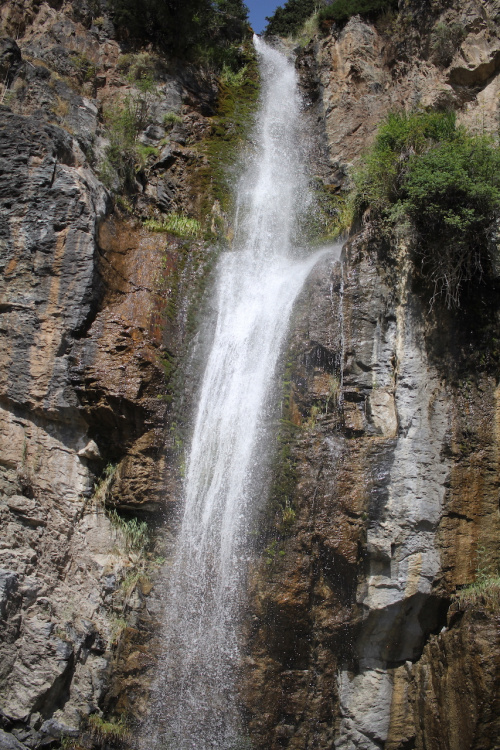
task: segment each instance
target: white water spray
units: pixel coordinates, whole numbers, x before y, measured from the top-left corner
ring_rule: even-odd
[[[279,355],[284,342],[293,303],[321,252],[300,260],[294,246],[298,218],[308,205],[308,191],[301,158],[300,137],[300,104],[294,67],[284,56],[256,38],[262,76],[261,110],[254,138],[256,151],[238,187],[236,232],[233,250],[223,255],[218,268],[217,321],[213,343],[202,382],[185,480],[185,511],[179,536],[165,614],[165,653],[158,685],[158,718],[151,745],[172,750],[232,750],[243,746],[236,685],[239,658],[237,624],[244,585],[251,508],[263,501],[251,473],[265,444],[264,413],[268,402]]]

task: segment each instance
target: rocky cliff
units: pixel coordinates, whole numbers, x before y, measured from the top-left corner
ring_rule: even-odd
[[[186,165],[206,163],[195,147],[202,137],[217,94],[213,78],[194,75],[189,65],[162,63],[152,55],[130,52],[118,43],[111,20],[78,3],[10,2],[1,4],[2,31],[0,68],[2,72],[1,143],[1,385],[0,389],[1,595],[1,747],[18,748],[52,744],[85,728],[96,738],[102,726],[88,724],[88,716],[99,717],[107,704],[125,709],[147,691],[141,676],[154,661],[145,648],[155,606],[143,604],[166,552],[154,550],[154,535],[176,497],[177,438],[174,419],[168,416],[176,360],[193,325],[191,305],[214,252],[200,242],[148,231],[139,220],[169,208],[182,213],[197,196],[188,187]],[[110,142],[109,113],[120,109],[126,101],[146,103],[148,114],[137,136],[145,158],[135,173],[131,203],[121,210],[101,180]],[[145,94],[140,88],[141,74],[127,74],[134,61],[153,71],[153,84]]]
[[[340,268],[318,267],[300,304],[289,348],[291,386],[289,418],[297,428],[288,438],[295,471],[294,522],[287,529],[280,510],[266,550],[252,577],[248,664],[244,698],[250,714],[251,733],[260,748],[324,748],[492,748],[498,746],[499,636],[498,610],[487,594],[469,603],[456,597],[461,588],[498,564],[498,373],[493,330],[498,326],[498,294],[483,287],[473,308],[451,313],[443,305],[432,306],[416,281],[414,261],[404,240],[390,245],[368,212],[363,226],[345,245]],[[469,129],[496,133],[498,126],[498,7],[493,3],[439,4],[410,2],[373,24],[355,16],[343,27],[317,37],[297,56],[315,137],[328,155],[330,172],[322,176],[331,191],[341,189],[352,164],[372,141],[379,122],[390,110],[418,107],[453,107]]]
[[[209,218],[209,227],[229,229],[212,191],[206,144],[217,115],[217,82],[189,66],[126,45],[107,14],[78,3],[18,1],[1,3],[1,220],[0,487],[1,749],[18,750],[71,742],[102,745],[127,742],[125,727],[147,715],[160,587],[154,585],[167,552],[178,489],[183,420],[192,389],[189,361],[181,379],[174,374],[194,328],[194,315],[215,254],[213,242],[152,232],[142,222],[171,212]],[[255,747],[461,750],[498,748],[500,657],[498,606],[488,595],[460,601],[456,594],[483,569],[498,566],[500,425],[497,342],[499,299],[495,289],[485,292],[475,309],[452,312],[430,304],[414,280],[413,258],[403,240],[389,247],[367,215],[345,245],[340,265],[323,262],[314,272],[297,306],[286,359],[286,427],[280,437],[264,538],[251,570],[241,697]],[[381,117],[395,107],[453,107],[468,128],[497,132],[500,85],[499,4],[493,0],[459,4],[409,1],[374,23],[355,16],[343,27],[325,29],[296,55],[315,145],[315,170],[330,192],[345,188],[350,167],[372,140]],[[129,100],[147,107],[137,134],[142,163],[134,168],[131,187],[116,200],[121,169],[109,163],[114,113]],[[144,70],[154,85],[141,88]],[[94,719],[113,714],[114,724]]]

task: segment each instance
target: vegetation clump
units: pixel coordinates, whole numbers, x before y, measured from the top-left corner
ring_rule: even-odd
[[[412,241],[415,257],[419,261],[422,278],[430,287],[432,300],[441,295],[449,308],[459,306],[462,294],[469,284],[476,283],[493,270],[496,262],[497,249],[491,241],[491,232],[496,213],[500,208],[500,149],[491,137],[471,135],[457,125],[454,112],[415,111],[410,113],[390,113],[379,129],[373,147],[365,156],[360,167],[354,175],[356,208],[359,215],[367,212],[371,219],[379,219],[389,233],[405,233]]]
[[[114,22],[123,35],[142,42],[149,42],[159,49],[191,61],[211,65],[219,69],[224,62],[237,65],[238,55],[238,46],[249,34],[248,9],[242,0],[172,0],[109,0]]]
[[[127,738],[129,734],[129,730],[124,720],[113,721],[115,720],[106,721],[97,714],[92,714],[88,720],[88,724],[91,734],[95,739],[99,743],[103,746],[110,742],[114,744],[119,744],[124,742]]]
[[[138,139],[139,134],[144,130],[148,123],[152,105],[154,84],[152,78],[144,77],[137,82],[138,91],[134,94],[128,95],[121,103],[109,108],[105,113],[105,118],[109,143],[105,152],[105,158],[100,169],[100,176],[106,186],[112,188],[117,192],[131,192],[135,189],[136,173],[150,154],[142,149]]]
[[[273,36],[271,35],[285,36],[294,35],[304,23],[317,9],[318,3],[314,0],[288,0],[283,6],[278,6],[272,16],[266,18],[268,24],[265,30],[265,36]]]
[[[464,587],[456,594],[455,599],[458,603],[460,608],[464,609],[468,607],[475,608],[482,606],[497,612],[500,608],[500,575],[491,575],[489,576],[479,577],[475,582]]]
[[[145,521],[140,521],[136,518],[126,519],[119,515],[115,508],[107,511],[107,515],[113,526],[121,531],[124,537],[126,549],[140,552],[144,552],[149,545],[150,541],[148,526]]]
[[[464,26],[458,22],[448,23],[438,22],[432,31],[430,45],[431,58],[435,63],[444,67],[448,66],[451,62],[454,54],[467,35],[467,32]]]
[[[149,219],[144,222],[144,226],[151,231],[158,232],[168,232],[180,237],[189,238],[199,238],[201,235],[201,223],[197,220],[184,215],[185,214],[170,213],[161,220]]]
[[[232,192],[230,188],[239,159],[241,149],[253,124],[260,89],[258,65],[254,49],[251,45],[245,45],[241,51],[242,67],[236,72],[227,65],[222,68],[219,78],[219,92],[216,111],[209,134],[200,146],[200,167],[191,171],[189,179],[192,193],[197,197],[199,218],[210,219],[212,225],[209,230],[221,235],[224,229],[223,214],[231,208]],[[215,204],[219,208],[218,212],[214,213],[213,208]]]
[[[390,10],[397,9],[398,5],[397,0],[336,0],[333,3],[322,8],[319,12],[319,18],[320,22],[325,22],[330,21],[338,24],[342,24],[346,22],[353,16],[358,14],[372,19]]]
[[[314,15],[323,29],[328,29],[332,23],[343,24],[353,16],[358,14],[373,19],[389,11],[397,9],[398,5],[397,0],[337,0],[328,4],[325,0],[288,0],[283,6],[278,6],[273,15],[266,18],[268,24],[265,30],[265,36],[277,35],[282,36],[293,36],[297,34],[306,21]]]
[[[497,563],[489,559],[486,549],[482,545],[477,549],[478,559],[478,565],[474,582],[460,589],[456,594],[454,598],[461,609],[483,607],[491,611],[497,612],[500,608],[500,572]]]

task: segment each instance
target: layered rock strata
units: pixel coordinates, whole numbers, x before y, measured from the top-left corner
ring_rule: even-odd
[[[390,248],[368,216],[366,226],[345,246],[340,267],[318,269],[299,305],[288,356],[292,375],[290,418],[297,426],[297,434],[289,439],[297,483],[292,501],[296,521],[287,527],[281,510],[252,578],[245,701],[250,715],[251,734],[259,747],[322,748],[475,748],[496,746],[499,673],[496,655],[485,666],[484,648],[489,637],[494,655],[498,646],[498,619],[485,599],[464,612],[453,596],[474,578],[483,554],[492,570],[498,563],[498,447],[497,364],[487,340],[498,323],[498,295],[483,288],[489,319],[464,311],[456,316],[432,307],[411,280],[416,276],[405,244]],[[317,170],[331,191],[341,187],[352,163],[372,140],[381,118],[393,109],[431,106],[456,108],[459,120],[473,130],[496,131],[498,114],[497,4],[470,3],[455,9],[412,3],[373,24],[354,17],[346,26],[314,40],[297,59],[314,128],[321,128],[331,171]],[[448,32],[452,25],[458,35],[452,41]]]
[[[165,489],[171,506],[178,496],[178,439],[169,413],[175,367],[192,325],[192,306],[213,253],[200,242],[147,231],[139,220],[119,212],[98,176],[109,144],[109,127],[104,110],[138,94],[136,86],[117,64],[124,52],[105,13],[95,26],[91,10],[77,3],[55,8],[52,3],[29,2],[0,4],[3,36],[0,51],[3,105],[0,109],[0,265],[2,271],[0,285],[0,512],[2,528],[0,547],[0,710],[0,746],[21,750],[76,737],[88,724],[89,715],[117,711],[130,725],[143,708],[154,663],[150,641],[157,616],[151,582],[161,567],[165,546],[146,554],[129,533],[146,522],[152,539],[170,511],[164,503]],[[137,138],[152,153],[136,184],[138,213],[185,209],[193,199],[187,185],[187,166],[201,163],[192,146],[204,136],[216,92],[212,78],[196,79],[191,68],[174,63],[157,71],[148,120]],[[175,127],[165,127],[165,114],[175,115]]]

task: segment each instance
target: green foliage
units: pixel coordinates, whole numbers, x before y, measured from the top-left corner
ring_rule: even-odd
[[[176,124],[181,124],[182,122],[182,118],[174,112],[169,112],[164,115],[163,121],[165,126],[169,126],[171,127],[175,125]]]
[[[431,44],[430,46],[431,56],[434,62],[444,67],[448,66],[451,62],[453,55],[467,35],[467,31],[461,23],[456,22],[448,24],[439,21],[434,28],[431,35]]]
[[[165,70],[165,63],[161,58],[148,52],[142,52],[138,53],[128,53],[120,56],[117,63],[117,69],[120,73],[124,74],[131,83],[139,82],[143,81],[148,83],[142,84],[143,88],[149,86],[149,91],[153,88],[155,80],[159,79]]]
[[[115,24],[130,37],[143,43],[149,42],[172,54],[196,61],[209,62],[220,65],[225,61],[234,60],[237,55],[235,46],[248,36],[248,11],[242,0],[151,0],[111,0],[110,4]]]
[[[125,742],[129,734],[129,730],[123,718],[117,721],[112,720],[107,721],[96,714],[92,714],[88,720],[88,725],[91,733],[99,742],[104,743],[108,742],[117,743]]]
[[[71,62],[78,76],[82,83],[94,80],[97,72],[97,67],[82,53],[78,54],[74,52],[71,56]]]
[[[355,187],[355,205],[359,213],[369,207],[371,215],[385,214],[401,196],[403,181],[408,169],[408,163],[411,156],[422,153],[443,140],[453,141],[460,136],[456,128],[455,112],[434,112],[418,111],[410,113],[390,113],[379,127],[374,145],[364,156],[362,163],[353,176]]]
[[[286,553],[284,549],[280,549],[279,545],[277,540],[273,540],[264,551],[266,565],[271,566],[275,561],[277,556],[280,557],[284,557]]]
[[[202,229],[201,224],[198,220],[186,216],[182,214],[170,213],[160,221],[152,219],[149,219],[144,222],[144,226],[151,231],[158,232],[168,232],[184,238],[200,238]]]
[[[374,18],[392,9],[397,9],[398,5],[397,0],[336,0],[332,3],[322,8],[319,12],[319,19],[320,23],[329,21],[340,24],[347,22],[353,16],[357,14]]]
[[[107,515],[113,526],[121,531],[124,537],[126,549],[143,553],[150,544],[150,539],[147,522],[140,521],[136,518],[127,519],[119,515],[115,508],[107,511]]]
[[[151,80],[145,78],[140,81],[140,91],[126,97],[120,105],[109,108],[105,114],[109,144],[106,149],[106,157],[100,169],[100,176],[103,182],[109,187],[113,187],[119,191],[133,191],[135,186],[135,173],[144,163],[144,153],[140,148],[137,140],[140,133],[147,125],[151,109]]]
[[[459,305],[461,291],[466,283],[481,277],[484,271],[489,271],[496,258],[492,257],[488,234],[496,212],[500,207],[500,149],[487,138],[468,136],[457,142],[445,142],[416,159],[412,159],[405,183],[405,194],[401,205],[413,221],[422,244],[418,252],[422,260],[423,273],[433,285],[435,294],[444,294],[449,307]]]
[[[457,593],[454,598],[461,609],[484,607],[489,610],[498,612],[500,608],[500,576],[498,563],[494,563],[483,546],[479,546],[477,552],[478,562],[475,581],[461,589]]]
[[[213,119],[210,133],[201,146],[205,158],[203,166],[190,172],[190,184],[193,194],[198,196],[200,216],[213,218],[215,224],[217,217],[213,217],[212,210],[216,200],[222,212],[227,212],[231,207],[232,193],[230,185],[242,146],[254,121],[260,88],[258,66],[253,46],[247,44],[241,54],[243,66],[240,72],[233,74],[227,66],[222,68],[216,114]],[[222,228],[215,226],[215,230]]]
[[[496,260],[489,241],[489,232],[500,205],[500,149],[490,138],[470,135],[456,125],[454,113],[417,111],[412,113],[390,114],[380,128],[373,147],[365,156],[362,165],[354,175],[356,208],[359,214],[368,208],[371,218],[381,218],[389,231],[396,232],[402,228],[413,233],[416,258],[420,261],[422,276],[432,291],[432,298],[442,295],[448,307],[459,306],[462,292],[469,281],[478,281],[484,272],[490,271]]]
[[[475,608],[481,606],[497,612],[500,608],[500,575],[481,577],[473,583],[463,588],[456,594],[455,599],[458,603],[460,607],[464,609],[468,607]]]
[[[272,16],[266,18],[268,24],[265,30],[265,36],[277,35],[280,36],[288,36],[296,34],[300,28],[304,23],[317,9],[318,4],[317,0],[289,0],[282,6],[278,6]]]
[[[335,239],[347,233],[352,223],[354,210],[352,194],[345,192],[338,192],[335,186],[324,185],[319,179],[313,189],[314,201],[314,209],[307,212],[304,229],[310,243],[324,243]]]

